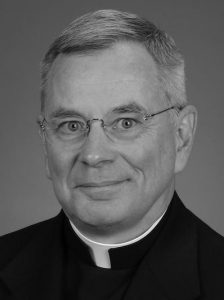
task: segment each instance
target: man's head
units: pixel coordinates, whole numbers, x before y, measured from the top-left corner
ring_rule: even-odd
[[[165,210],[173,194],[175,174],[183,169],[190,153],[195,127],[195,109],[191,106],[186,106],[184,79],[184,65],[183,60],[172,39],[149,22],[130,14],[113,11],[99,11],[92,14],[88,14],[74,21],[52,45],[43,61],[42,80],[42,114],[40,118],[45,119],[43,124],[47,171],[49,177],[52,181],[56,195],[65,212],[73,222],[77,226],[88,235],[92,235],[103,241],[118,242],[134,237],[146,230]],[[175,108],[148,118],[148,114],[159,112],[171,107]]]
[[[42,110],[44,109],[45,93],[45,88],[47,81],[48,73],[51,68],[52,64],[58,55],[81,54],[79,55],[92,54],[100,50],[107,49],[121,41],[132,41],[143,45],[148,51],[153,58],[157,66],[158,74],[158,80],[160,84],[160,89],[162,90],[167,101],[171,101],[174,104],[178,104],[182,105],[186,104],[184,65],[184,61],[172,38],[163,31],[159,29],[152,23],[133,14],[112,10],[102,10],[86,14],[73,21],[51,45],[42,62],[41,78],[42,82],[41,96],[42,106]]]

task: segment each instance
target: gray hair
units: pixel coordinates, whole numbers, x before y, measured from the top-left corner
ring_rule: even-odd
[[[80,17],[73,21],[51,45],[42,62],[41,69],[41,111],[44,111],[45,94],[48,74],[54,61],[59,54],[86,54],[109,48],[116,43],[120,41],[132,41],[137,42],[145,46],[147,50],[153,58],[156,64],[158,71],[158,78],[161,90],[167,101],[172,105],[184,106],[187,102],[186,98],[185,83],[184,62],[183,58],[174,41],[168,34],[158,28],[152,23],[145,19],[141,18],[134,14],[112,10],[101,10],[89,13]]]

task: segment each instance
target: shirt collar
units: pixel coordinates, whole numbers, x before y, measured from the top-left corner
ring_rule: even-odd
[[[72,228],[76,234],[88,247],[91,256],[96,266],[109,269],[111,268],[111,264],[110,251],[109,250],[128,246],[136,243],[147,237],[159,223],[163,217],[166,211],[165,211],[144,233],[137,237],[129,241],[123,242],[124,243],[110,244],[106,244],[97,242],[87,237],[82,233],[79,230],[69,219]]]

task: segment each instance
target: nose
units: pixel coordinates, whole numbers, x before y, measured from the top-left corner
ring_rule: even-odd
[[[92,122],[90,130],[85,142],[82,147],[81,149],[79,158],[82,163],[88,166],[98,168],[102,167],[105,165],[111,164],[115,159],[115,155],[114,146],[112,143],[105,134],[100,122]]]

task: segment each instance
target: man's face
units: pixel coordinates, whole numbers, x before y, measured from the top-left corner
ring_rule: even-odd
[[[52,180],[56,196],[65,212],[74,223],[81,228],[95,228],[100,231],[109,230],[113,231],[132,230],[135,236],[142,231],[163,211],[173,193],[174,169],[176,156],[174,126],[168,111],[152,118],[146,130],[133,139],[124,141],[110,139],[105,133],[99,121],[92,123],[90,132],[83,143],[75,143],[71,147],[46,142],[46,152],[48,176]],[[111,111],[118,107],[133,104],[142,107],[149,113],[156,112],[168,107],[160,97],[157,81],[157,71],[153,60],[146,50],[140,45],[133,43],[118,43],[112,48],[87,55],[66,55],[58,57],[52,67],[49,77],[45,110],[45,118],[49,121],[53,115],[66,119],[66,113],[70,117],[78,112],[85,120],[96,118],[103,119]]]

